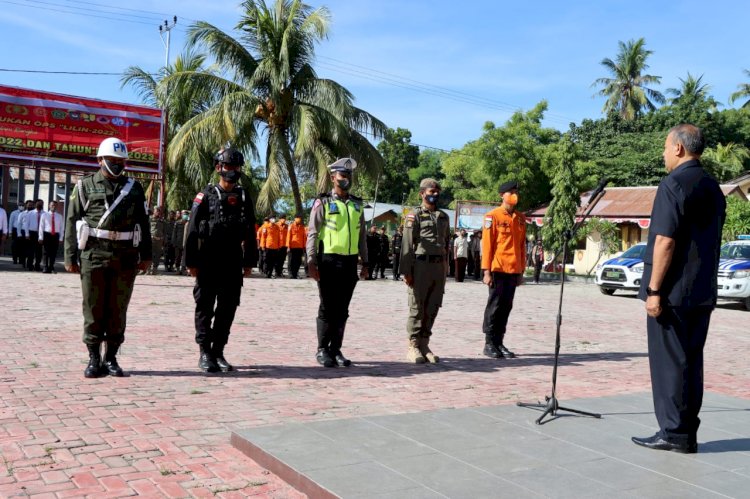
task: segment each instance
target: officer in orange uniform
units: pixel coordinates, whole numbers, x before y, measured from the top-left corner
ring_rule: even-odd
[[[268,279],[272,277],[278,256],[280,246],[280,234],[279,227],[276,223],[276,217],[270,216],[268,225],[265,229],[261,229],[262,233],[262,239],[265,250],[265,274]]]
[[[259,259],[258,264],[258,268],[260,272],[265,273],[265,242],[264,237],[265,233],[264,229],[268,228],[269,222],[269,217],[264,217],[263,224],[257,229],[256,234],[256,239],[258,242]]]
[[[279,228],[279,248],[275,266],[275,274],[278,278],[283,276],[283,267],[286,260],[288,247],[287,243],[288,229],[289,226],[286,221],[286,214],[280,214],[277,224]]]
[[[289,224],[286,241],[286,245],[289,249],[290,255],[288,269],[290,274],[290,278],[297,279],[300,266],[305,249],[307,237],[307,230],[303,223],[301,214],[296,214],[293,224]]]
[[[484,355],[493,358],[512,358],[516,355],[504,346],[504,339],[508,318],[512,308],[516,287],[523,283],[523,274],[526,264],[526,220],[523,214],[516,212],[516,205],[518,201],[518,184],[515,180],[500,185],[499,192],[502,197],[502,205],[485,214],[482,237],[482,255],[481,266],[484,275],[483,282],[489,286],[489,296],[484,315],[483,330],[485,337]]]

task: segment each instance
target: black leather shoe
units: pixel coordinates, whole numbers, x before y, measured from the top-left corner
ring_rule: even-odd
[[[117,361],[115,357],[110,358],[106,359],[103,364],[102,369],[104,371],[108,374],[112,376],[119,377],[123,377],[124,374]]]
[[[205,352],[201,352],[198,365],[201,370],[209,373],[218,372],[219,368],[215,360],[209,353]]]
[[[495,345],[491,343],[486,343],[483,352],[485,356],[492,358],[503,358],[503,354]]]
[[[226,372],[233,371],[234,367],[225,359],[223,355],[218,355],[215,360],[218,367],[222,372]]]
[[[335,363],[326,349],[319,349],[316,355],[316,359],[319,364],[325,367],[335,367]]]
[[[340,367],[348,367],[351,365],[351,361],[343,356],[343,354],[339,351],[335,356],[335,360],[336,364]]]
[[[499,349],[503,357],[510,358],[515,358],[516,356],[513,352],[507,349],[504,345],[500,345]]]
[[[691,453],[697,453],[697,442],[687,443],[682,443],[672,442],[665,439],[657,434],[650,437],[632,437],[631,440],[636,444],[650,449],[671,451],[688,454]]]

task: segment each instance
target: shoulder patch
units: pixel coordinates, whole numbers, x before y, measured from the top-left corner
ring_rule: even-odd
[[[492,217],[486,217],[485,216],[484,227],[488,229],[492,227],[493,219]]]
[[[201,192],[197,194],[193,201],[195,204],[199,204],[201,203],[205,193]]]
[[[406,218],[408,219],[406,220],[412,220],[412,222],[415,218],[415,215],[413,213],[409,213],[411,214],[408,214]]]

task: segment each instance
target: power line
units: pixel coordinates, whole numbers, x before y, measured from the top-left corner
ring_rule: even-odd
[[[33,70],[20,69],[0,68],[0,72],[26,73],[41,74],[73,75],[105,76],[122,76],[126,73],[118,72],[92,72],[70,71]],[[158,74],[152,73],[147,73],[151,76],[158,76]]]
[[[170,15],[163,13],[154,11],[150,11],[141,9],[135,9],[123,7],[113,6],[97,3],[78,0],[64,0],[69,3],[81,4],[101,7],[120,10],[144,13],[154,14],[158,16],[165,17],[170,17]],[[197,22],[197,20],[191,19],[183,16],[182,19],[192,22]]]

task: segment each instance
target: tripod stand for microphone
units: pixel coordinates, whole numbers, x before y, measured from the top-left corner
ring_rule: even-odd
[[[551,415],[553,421],[560,410],[596,418],[602,418],[600,414],[560,406],[556,394],[557,373],[560,347],[560,331],[562,320],[562,311],[563,295],[565,279],[565,263],[567,258],[568,246],[571,239],[572,239],[588,217],[605,192],[602,185],[594,194],[590,200],[582,217],[571,229],[564,232],[564,237],[562,250],[563,260],[563,268],[561,274],[561,281],[558,312],[556,320],[556,333],[554,363],[552,377],[552,386],[551,395],[545,397],[546,403],[530,403],[518,402],[517,406],[544,410],[542,414],[535,422],[538,425],[544,424],[543,420],[546,416]],[[559,253],[551,260],[555,262]]]

